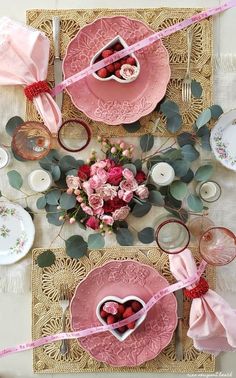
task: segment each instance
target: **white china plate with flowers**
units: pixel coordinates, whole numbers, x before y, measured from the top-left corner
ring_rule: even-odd
[[[214,154],[217,160],[223,165],[227,168],[236,171],[236,109],[233,109],[226,113],[225,113],[219,118],[211,132],[210,143]]]
[[[14,263],[24,257],[28,253],[31,248],[33,244],[35,233],[35,228],[32,220],[28,212],[19,205],[14,204],[9,202],[0,202],[0,265],[8,265]]]

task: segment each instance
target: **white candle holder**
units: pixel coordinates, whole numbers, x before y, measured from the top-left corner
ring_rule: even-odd
[[[47,191],[51,186],[52,184],[52,178],[51,174],[47,171],[40,169],[38,169],[31,172],[28,177],[28,182],[29,186],[34,192],[38,192],[39,193]]]
[[[0,147],[0,169],[6,168],[6,167],[10,165],[12,159],[11,155],[8,151],[8,150],[3,147]]]
[[[161,186],[167,186],[171,184],[174,180],[175,176],[175,172],[172,166],[169,164],[165,162],[161,162],[156,164],[152,167],[150,175],[151,177],[151,181],[155,184]]]
[[[215,202],[220,198],[222,191],[220,186],[217,182],[209,180],[209,181],[202,182],[198,184],[196,188],[196,192],[199,196],[204,202],[211,203]]]

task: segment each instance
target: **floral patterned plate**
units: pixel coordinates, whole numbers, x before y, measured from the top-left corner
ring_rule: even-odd
[[[0,265],[6,265],[14,263],[24,257],[28,252],[32,246],[34,239],[35,232],[35,228],[32,220],[28,212],[24,210],[21,206],[7,202],[0,202]]]
[[[210,143],[215,156],[218,161],[223,165],[229,169],[236,171],[236,108],[228,112],[223,114],[218,120],[211,132]]]
[[[75,106],[93,120],[104,122],[111,125],[118,125],[122,123],[131,123],[137,120],[141,117],[150,113],[165,94],[170,75],[169,57],[166,49],[160,40],[149,46],[134,53],[140,64],[140,73],[138,78],[134,81],[125,85],[114,80],[106,81],[100,81],[91,75],[69,86],[66,90]],[[150,28],[140,21],[131,19],[124,16],[117,16],[113,17],[103,17],[82,28],[68,46],[66,54],[63,63],[63,70],[65,78],[69,77],[80,71],[90,65],[91,60],[97,52],[118,35],[120,35],[127,44],[130,45],[154,33]]]
[[[72,329],[76,331],[80,330],[93,326],[97,326],[101,325],[97,317],[96,312],[97,305],[104,297],[112,295],[122,298],[130,295],[139,297],[146,303],[151,297],[151,296],[164,287],[168,286],[167,280],[163,277],[153,268],[135,261],[126,260],[124,261],[111,261],[91,271],[85,279],[77,286],[70,308]],[[177,323],[176,304],[176,300],[174,294],[170,294],[163,298],[149,311],[145,320],[127,339],[121,342],[114,337],[109,331],[104,333],[88,336],[78,340],[81,346],[87,351],[96,359],[113,366],[137,366],[156,357],[171,341]]]

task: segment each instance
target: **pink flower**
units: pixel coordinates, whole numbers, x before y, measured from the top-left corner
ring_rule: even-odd
[[[110,159],[105,159],[107,169],[109,170],[111,168],[115,166],[115,164],[114,160]]]
[[[125,191],[120,189],[118,192],[118,196],[121,200],[123,197],[125,192],[123,192]]]
[[[133,192],[124,192],[124,194],[122,198],[124,202],[125,201],[127,203],[128,203],[132,200],[133,196]]]
[[[102,196],[102,198],[106,201],[115,198],[117,195],[117,189],[116,187],[109,184],[106,184],[97,189],[96,192],[97,193]]]
[[[112,167],[109,171],[108,182],[109,183],[113,185],[118,185],[122,179],[123,176],[122,175],[123,168],[120,166],[114,166],[116,167]]]
[[[107,162],[104,160],[100,160],[102,161],[99,161],[95,163],[91,166],[90,176],[92,176],[96,174],[99,167],[100,168],[105,168],[107,166]]]
[[[100,223],[98,219],[94,217],[90,217],[86,222],[86,226],[94,230],[97,230],[99,227],[99,223]]]
[[[116,220],[122,220],[126,219],[129,214],[130,210],[129,206],[124,206],[119,209],[115,210],[112,214],[113,219]]]
[[[94,190],[91,188],[90,183],[89,181],[85,181],[82,185],[83,188],[85,192],[88,196],[94,193]]]
[[[75,190],[82,187],[81,186],[80,178],[75,176],[70,175],[66,177],[66,183],[69,189],[71,189]]]
[[[101,208],[95,209],[93,211],[94,215],[100,216],[104,214],[104,210],[101,206]]]
[[[96,175],[95,175],[89,179],[89,182],[92,189],[96,189],[100,187],[103,183],[101,179]]]
[[[104,185],[107,181],[108,177],[108,173],[102,168],[98,168],[97,173],[98,178],[101,180]]]
[[[91,195],[90,195],[88,199],[89,201],[89,205],[94,209],[98,209],[102,207],[103,207],[104,202],[103,201],[102,197],[98,194],[93,194]]]
[[[101,219],[103,222],[104,223],[107,225],[111,225],[109,226],[113,225],[114,221],[113,217],[112,216],[104,215],[101,217]]]
[[[149,194],[149,192],[148,188],[144,185],[140,185],[136,191],[135,192],[139,197],[140,199],[144,199],[148,198]]]
[[[81,206],[82,210],[87,214],[89,215],[93,215],[93,210],[88,206],[84,203],[82,203]]]
[[[137,190],[138,186],[137,182],[134,178],[133,180],[123,180],[120,184],[120,188],[125,191],[131,192]]]
[[[134,175],[132,171],[127,168],[125,168],[122,173],[123,173],[124,178],[127,180],[132,180],[134,179]]]

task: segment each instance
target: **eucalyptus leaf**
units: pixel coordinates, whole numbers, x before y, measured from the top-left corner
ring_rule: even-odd
[[[55,165],[52,169],[51,174],[52,172],[52,177],[55,182],[59,180],[61,175],[61,171],[59,166],[57,165]]]
[[[67,173],[66,171],[66,176],[77,176],[78,170],[76,169],[73,169],[69,170]]]
[[[200,143],[201,147],[205,150],[210,151],[212,150],[210,142],[210,134],[206,135],[203,135],[200,139]]]
[[[128,223],[124,220],[122,221],[115,221],[113,224],[113,230],[115,234],[118,230],[118,229],[123,228],[128,228]]]
[[[185,197],[188,191],[187,184],[181,181],[175,181],[171,184],[170,188],[170,192],[173,197],[178,200],[183,200]]]
[[[195,177],[194,177],[196,181],[206,181],[212,176],[213,172],[213,166],[209,164],[205,165],[204,165],[198,168],[195,174]]]
[[[61,191],[58,189],[54,189],[50,191],[46,194],[45,198],[46,196],[46,202],[50,205],[58,205],[60,197],[61,197]]]
[[[133,164],[135,165],[137,170],[139,171],[142,170],[142,163],[141,159],[136,159]]]
[[[105,245],[105,241],[104,236],[101,235],[101,233],[97,233],[95,234],[90,234],[88,237],[88,248],[91,250],[96,249],[100,249],[104,247]]]
[[[67,255],[71,257],[72,258],[78,259],[82,257],[86,253],[88,249],[88,245],[82,237],[83,236],[77,235],[73,235],[65,241],[66,251]]]
[[[217,105],[212,105],[211,107],[210,105],[211,117],[216,120],[221,116],[219,115],[223,114],[223,108],[222,110],[221,106]]]
[[[155,108],[155,111],[159,112],[160,110],[161,105],[166,101],[166,96],[164,96],[160,102],[158,102]]]
[[[201,212],[203,209],[203,204],[201,200],[197,195],[191,194],[190,194],[187,199],[187,203],[190,209],[196,212]]]
[[[173,117],[177,114],[179,114],[179,109],[178,105],[174,102],[170,100],[167,99],[161,104],[160,109],[163,114],[168,118],[172,118]]]
[[[182,222],[186,223],[188,220],[189,216],[187,210],[186,210],[182,208],[181,208],[178,210],[173,209],[169,208],[166,208],[167,211],[172,214],[177,218],[181,220]]]
[[[14,188],[18,190],[22,187],[23,183],[23,180],[21,175],[15,170],[11,170],[13,171],[9,171],[7,174],[9,182],[10,185]]]
[[[192,170],[190,169],[189,169],[186,175],[181,177],[181,179],[180,177],[181,181],[188,184],[189,183],[193,180],[194,176],[194,174]]]
[[[181,159],[177,160],[170,162],[175,172],[175,174],[177,177],[181,177],[186,175],[191,165],[191,162],[186,160],[182,160]]]
[[[24,123],[23,119],[22,118],[18,116],[13,116],[15,117],[10,118],[7,123],[6,126],[6,132],[9,134],[7,135],[13,136],[15,129],[20,125]]]
[[[134,176],[136,176],[137,170],[135,165],[130,163],[123,165],[123,168],[127,168],[128,169],[132,172]]]
[[[187,145],[182,146],[181,149],[182,150],[184,159],[185,159],[191,162],[196,160],[198,159],[200,155],[198,151],[196,150],[194,146],[186,144]]]
[[[167,118],[167,130],[172,133],[176,133],[177,132],[181,129],[182,125],[182,116],[179,114],[174,114],[176,115],[170,118]]]
[[[208,107],[207,109],[203,110],[204,111],[200,113],[196,121],[196,125],[199,130],[202,126],[203,126],[207,124],[210,120],[212,115],[211,116],[211,111]]]
[[[73,157],[69,155],[66,155],[61,158],[59,162],[59,166],[60,168],[64,173],[67,172],[72,169],[78,169],[79,165],[78,161]]]
[[[74,195],[70,195],[66,193],[63,193],[60,198],[60,205],[62,209],[67,210],[71,209],[75,207],[77,200],[76,202],[76,197]]]
[[[56,258],[55,254],[50,250],[47,250],[41,253],[41,254],[37,256],[36,263],[37,261],[38,266],[42,268],[51,266],[55,262]]]
[[[125,130],[130,133],[133,133],[138,131],[141,127],[140,121],[135,121],[135,122],[128,124],[124,124],[122,125]]]
[[[191,92],[193,97],[197,98],[201,98],[203,89],[202,88],[201,84],[195,80],[192,80],[191,85]]]
[[[183,156],[182,151],[179,149],[171,148],[166,151],[166,152],[161,155],[165,160],[165,161],[176,160],[181,159]],[[162,159],[161,161],[163,161]]]
[[[124,246],[129,246],[133,245],[133,236],[131,232],[130,232],[128,228],[119,228],[116,233],[116,239],[119,244],[119,245]]]
[[[52,161],[48,160],[48,162],[45,157],[44,159],[40,160],[39,163],[40,167],[45,170],[49,171],[51,174],[55,165]]]
[[[145,244],[148,244],[153,242],[154,240],[154,229],[150,227],[147,227],[145,228],[139,232],[138,233],[138,237],[139,241],[140,241]]]
[[[177,140],[180,147],[181,147],[187,144],[190,145],[195,145],[195,140],[192,134],[187,132],[184,132],[182,133],[177,136]]]
[[[152,205],[157,206],[164,206],[164,199],[160,192],[156,190],[152,190],[149,192],[149,196],[148,200]]]
[[[143,152],[147,152],[147,151],[151,150],[154,144],[154,136],[150,134],[143,134],[145,135],[141,136],[140,141],[140,146]]]
[[[181,209],[182,205],[182,201],[178,200],[171,195],[171,193],[168,193],[165,198],[165,206],[164,206],[168,211],[168,208],[175,210],[177,210]]]
[[[52,224],[56,226],[61,226],[63,224],[63,220],[59,220],[59,218],[62,213],[60,212],[57,212],[53,213],[47,213],[46,217],[48,222],[48,223]]]
[[[142,204],[135,204],[135,205],[132,211],[132,215],[136,217],[142,217],[147,214],[150,210],[152,206],[150,203],[147,202],[141,205]]]
[[[46,198],[47,197],[43,196],[39,198],[38,198],[36,202],[36,205],[38,209],[44,209],[47,203]]]
[[[210,135],[210,131],[208,127],[205,125],[203,126],[199,129],[196,131],[196,135],[199,137],[205,136],[206,135]]]

